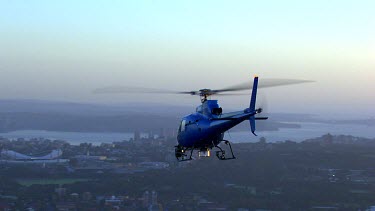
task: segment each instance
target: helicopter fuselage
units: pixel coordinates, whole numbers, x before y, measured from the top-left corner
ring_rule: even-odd
[[[225,132],[243,121],[248,119],[250,115],[256,114],[256,110],[252,112],[248,109],[241,111],[222,114],[222,110],[219,106],[216,100],[206,100],[201,105],[197,107],[196,112],[183,118],[182,118],[178,132],[178,136],[177,137],[179,145],[188,148],[211,148],[216,146],[223,140]]]
[[[221,160],[235,159],[230,142],[224,139],[224,133],[228,130],[245,120],[249,120],[251,131],[255,136],[255,120],[263,119],[267,119],[267,117],[255,117],[255,115],[262,112],[261,108],[255,110],[256,95],[257,93],[258,77],[255,77],[254,80],[249,107],[241,111],[222,114],[222,109],[216,100],[208,100],[207,97],[214,91],[206,89],[201,90],[202,104],[196,108],[196,112],[182,118],[178,131],[178,137],[177,135],[178,144],[175,148],[175,155],[178,161],[187,161],[192,159],[193,150],[199,150],[199,156],[208,157],[210,156],[210,151],[213,147],[220,149],[216,152],[216,156]],[[229,145],[231,152],[231,157],[226,157],[225,152],[219,145],[223,140],[226,145]],[[190,150],[190,157],[185,153]]]

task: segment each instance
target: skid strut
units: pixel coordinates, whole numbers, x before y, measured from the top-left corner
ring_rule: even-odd
[[[175,147],[175,155],[177,159],[179,162],[183,161],[187,161],[192,160],[192,156],[195,148],[194,147],[186,148],[188,147],[183,147],[179,145],[178,145],[176,146]],[[219,151],[216,151],[216,156],[221,160],[227,160],[236,159],[235,154],[234,156],[233,150],[229,141],[225,140],[224,139],[224,143],[229,146],[231,154],[231,157],[226,157],[226,153],[221,147],[213,145],[209,148],[215,147],[219,149]],[[201,148],[199,152],[200,152],[199,156],[202,157],[208,157],[210,156],[208,148]],[[190,151],[190,153],[186,153],[189,151]],[[204,149],[206,150],[201,150]]]
[[[224,160],[236,159],[236,157],[234,155],[231,145],[229,141],[225,140],[224,142],[227,146],[228,144],[231,152],[231,157],[228,157],[228,159],[225,155],[225,151],[221,148],[222,147],[216,146],[220,151],[216,151],[216,156],[219,158],[217,159]]]
[[[175,147],[175,155],[177,159],[179,162],[183,161],[187,161],[192,160],[192,156],[194,149],[194,148],[193,146],[190,150],[190,148],[186,148],[178,145],[176,146]],[[189,157],[186,152],[188,151],[189,150],[191,151]]]

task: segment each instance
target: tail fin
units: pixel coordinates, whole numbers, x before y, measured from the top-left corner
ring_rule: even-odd
[[[254,115],[251,115],[249,118],[250,125],[251,129],[251,131],[256,137],[257,135],[255,133],[255,116],[254,116],[256,112],[255,107],[256,103],[256,99],[258,83],[258,76],[255,76],[254,79],[253,85],[251,98],[250,103],[250,108],[249,106],[250,112],[254,113]]]
[[[255,76],[254,79],[253,85],[251,98],[250,103],[250,107],[249,107],[251,111],[255,111],[256,97],[257,93],[258,81],[258,76]]]

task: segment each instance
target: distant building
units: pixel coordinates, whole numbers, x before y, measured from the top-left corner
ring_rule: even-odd
[[[115,196],[113,196],[105,198],[105,205],[108,206],[117,206],[121,205],[123,200],[122,199]]]
[[[82,195],[82,200],[85,201],[90,201],[92,198],[92,194],[89,192],[84,192]]]
[[[141,139],[140,130],[139,132],[138,130],[134,132],[134,141],[136,141],[136,142],[140,140]]]
[[[62,150],[58,149],[57,150],[53,150],[48,154],[41,156],[34,156],[22,154],[12,150],[8,150],[2,149],[0,152],[1,158],[0,163],[7,164],[37,164],[45,166],[47,164],[67,164],[69,161],[69,159],[58,159],[60,158],[62,154]]]
[[[159,131],[159,135],[158,133],[159,138],[165,138],[166,136],[166,130],[164,128],[160,128]]]
[[[72,157],[80,161],[83,160],[92,160],[103,161],[107,159],[107,156],[100,156],[84,155],[77,155]]]
[[[152,209],[150,210],[157,208],[158,211],[159,206],[157,198],[157,193],[154,189],[153,191],[145,191],[142,196],[142,207],[148,209],[149,211],[151,207]]]
[[[148,135],[148,139],[154,139],[154,135],[153,131],[149,131]]]
[[[50,160],[59,158],[62,154],[62,150],[58,149],[56,150],[52,150],[52,152],[46,155],[42,156],[31,156],[23,154],[10,150],[6,150],[2,149],[0,153],[2,158],[4,159],[15,160]]]
[[[152,191],[152,195],[151,200],[152,205],[157,205],[158,204],[157,197],[157,192],[156,191]]]
[[[56,188],[55,191],[55,193],[61,198],[65,196],[66,192],[66,188],[58,187],[60,188]]]
[[[149,207],[151,205],[150,200],[150,195],[149,191],[145,191],[142,196],[142,207],[145,208]]]

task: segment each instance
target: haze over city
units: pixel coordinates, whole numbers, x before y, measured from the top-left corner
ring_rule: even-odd
[[[0,9],[1,38],[0,43],[0,99],[30,99],[115,104],[146,102],[162,103],[178,105],[195,105],[199,103],[198,99],[189,96],[109,95],[96,95],[91,92],[100,87],[120,85],[187,91],[203,88],[221,88],[250,80],[256,74],[263,78],[289,78],[314,80],[314,83],[262,90],[267,97],[268,106],[271,112],[288,112],[319,113],[323,115],[342,114],[357,112],[361,115],[373,117],[375,113],[373,109],[375,95],[373,82],[375,78],[375,18],[373,1],[315,1],[311,2],[281,1],[148,1],[45,1],[2,1]],[[242,108],[248,104],[248,96],[233,97],[218,97],[223,108]]]
[[[375,210],[375,84],[375,0],[261,1],[245,0],[231,1],[111,0],[54,1],[48,0],[0,0],[0,210],[72,210],[179,210]],[[268,79],[287,79],[288,86],[266,87]],[[239,85],[244,83],[252,89],[241,89]],[[303,79],[304,83],[288,84]]]

